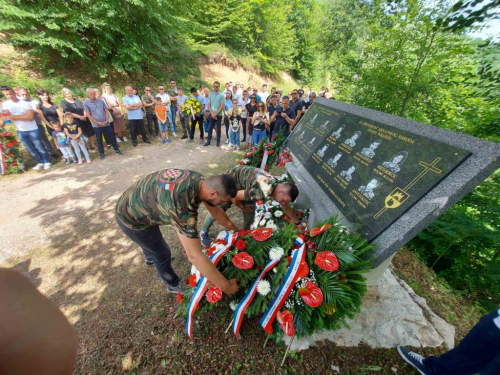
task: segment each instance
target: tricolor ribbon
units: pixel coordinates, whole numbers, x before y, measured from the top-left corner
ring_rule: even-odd
[[[241,326],[245,311],[251,303],[257,291],[257,287],[259,282],[264,278],[265,274],[277,265],[281,259],[271,260],[267,263],[262,271],[258,276],[243,298],[239,303],[235,310],[234,314],[233,325],[233,332],[237,337]]]
[[[2,175],[6,174],[7,167],[5,163],[5,160],[3,151],[2,146],[2,142],[0,142],[0,175]]]
[[[192,337],[192,333],[193,317],[196,310],[207,289],[209,281],[206,277],[202,275],[198,283],[195,291],[192,296],[188,307],[188,311],[186,325],[186,332],[189,337]],[[237,234],[225,232],[224,237],[227,243],[226,245],[216,252],[211,256],[209,258],[215,266],[220,260],[229,250],[233,245],[237,238]]]
[[[271,326],[277,314],[287,299],[299,276],[300,264],[304,261],[306,252],[304,241],[300,236],[295,241],[296,244],[301,244],[299,248],[295,251],[287,273],[274,298],[271,302],[266,311],[260,320],[260,323],[266,332],[271,332]]]
[[[262,220],[265,213],[270,211],[270,207],[263,201],[257,201],[256,204],[255,213],[254,224],[251,229],[256,229],[259,222]]]

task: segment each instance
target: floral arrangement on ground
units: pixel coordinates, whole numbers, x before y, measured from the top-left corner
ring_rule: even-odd
[[[281,147],[285,139],[282,129],[279,133],[273,136],[273,142],[267,142],[267,139],[263,139],[259,144],[254,146],[251,150],[246,152],[242,160],[238,162],[238,165],[244,165],[256,167],[260,168],[266,151],[268,156],[266,163],[263,170],[269,170],[276,164]]]
[[[258,227],[249,231],[240,230],[236,233],[221,232],[215,241],[204,250],[223,275],[228,279],[237,278],[240,282],[240,291],[230,298],[224,298],[221,290],[210,282],[193,266],[189,275],[184,296],[178,295],[180,313],[187,317],[186,332],[191,337],[193,333],[193,318],[218,305],[223,305],[234,311],[232,324],[233,332],[237,336],[245,318],[260,318],[260,324],[267,333],[277,338],[285,334],[291,337],[302,337],[323,329],[334,330],[347,325],[346,318],[352,318],[360,309],[362,298],[366,290],[366,281],[362,274],[369,271],[371,264],[370,256],[373,246],[358,234],[339,224],[336,216],[306,232],[299,233],[295,225],[284,222],[271,227]]]
[[[20,145],[16,139],[13,133],[9,132],[5,128],[0,128],[0,175],[17,173],[25,168],[21,160],[21,156]]]

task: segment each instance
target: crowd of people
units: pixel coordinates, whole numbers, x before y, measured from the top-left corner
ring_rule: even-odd
[[[271,140],[281,129],[286,137],[318,96],[310,87],[307,94],[304,89],[295,89],[285,96],[282,88],[271,88],[270,93],[265,83],[260,89],[249,87],[245,90],[243,84],[227,82],[223,91],[219,82],[214,82],[212,90],[202,85],[190,89],[189,94],[199,102],[201,111],[191,115],[181,109],[189,99],[183,88],[178,86],[175,80],[171,79],[167,90],[163,85],[158,86],[154,95],[151,86],[145,86],[142,94],[137,87],[125,86],[126,95],[121,99],[114,93],[110,84],[104,83],[101,88],[90,88],[86,90],[87,98],[80,100],[67,88],[62,89],[63,100],[58,104],[53,102],[49,93],[44,90],[37,90],[35,100],[26,88],[20,87],[15,89],[8,86],[0,87],[6,99],[2,104],[0,126],[13,122],[16,128],[19,139],[37,162],[35,170],[52,168],[51,158],[59,158],[68,165],[74,163],[91,163],[90,152],[97,151],[101,159],[105,159],[105,148],[112,149],[121,156],[120,143],[127,142],[126,123],[127,119],[132,145],[136,148],[139,135],[143,142],[149,144],[154,139],[161,140],[162,144],[171,143],[170,137],[177,137],[178,126],[182,132],[180,139],[194,143],[196,128],[199,128],[199,141],[205,146],[210,146],[215,133],[215,143],[218,148],[221,144],[222,125],[224,123],[226,148],[239,151],[242,143],[246,143],[247,150],[265,138]],[[326,97],[328,89],[322,88],[318,95]]]

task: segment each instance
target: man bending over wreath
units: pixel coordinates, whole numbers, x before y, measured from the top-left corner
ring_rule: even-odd
[[[148,175],[127,189],[118,200],[115,210],[115,217],[120,228],[129,238],[141,247],[146,258],[146,264],[155,266],[160,276],[167,286],[167,292],[184,294],[184,281],[180,279],[171,266],[171,251],[160,231],[160,225],[170,225],[175,228],[189,261],[206,277],[226,294],[233,294],[239,289],[236,279],[227,280],[201,250],[197,227],[198,208],[202,202],[212,216],[228,230],[238,230],[219,205],[230,201],[237,196],[237,186],[234,179],[226,174],[206,178],[199,173],[187,170],[177,169],[165,169]]]
[[[230,176],[236,180],[238,193],[231,201],[221,205],[222,210],[226,211],[233,204],[241,209],[243,213],[243,229],[248,230],[253,222],[255,213],[254,210],[256,201],[273,199],[280,204],[284,212],[296,225],[300,225],[305,229],[307,224],[301,223],[295,214],[295,210],[287,203],[295,201],[299,193],[297,185],[288,183],[281,183],[273,176],[259,168],[247,166],[237,166],[225,172]],[[211,242],[208,233],[215,220],[209,213],[205,219],[202,230],[200,233],[201,241],[203,246],[209,246]]]

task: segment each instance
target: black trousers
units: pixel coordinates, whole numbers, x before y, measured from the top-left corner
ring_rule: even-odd
[[[171,252],[169,247],[162,235],[159,226],[154,226],[144,230],[134,230],[126,227],[117,219],[118,226],[130,239],[140,246],[147,260],[151,260],[154,262],[157,272],[165,284],[172,286],[178,286],[180,279],[171,266]]]
[[[146,117],[148,125],[148,130],[151,138],[153,138],[153,130],[152,125],[154,122],[155,128],[155,135],[158,136],[159,134],[159,128],[158,121],[156,113],[146,113]]]
[[[104,148],[102,139],[104,135],[107,144],[112,145],[114,150],[118,152],[119,149],[115,135],[113,129],[109,124],[108,126],[95,128],[94,129],[96,136],[96,141],[98,150],[100,155],[104,155]]]
[[[191,122],[190,135],[190,139],[193,140],[194,138],[195,131],[196,127],[196,124],[198,124],[200,131],[200,139],[203,140],[204,138],[204,131],[203,116],[195,116],[195,117],[194,121],[192,118]]]
[[[129,120],[130,131],[131,131],[132,144],[135,145],[137,144],[137,138],[139,132],[142,137],[143,141],[149,140],[148,139],[145,132],[144,120],[142,119],[132,119],[134,120]]]
[[[242,138],[241,142],[246,142],[246,130],[247,118],[241,118],[242,124],[243,136],[243,140]]]
[[[45,128],[43,125],[37,125],[39,131],[41,136],[42,142],[45,147],[49,153],[49,154],[53,155],[57,155],[56,149],[54,147],[53,143],[49,141],[46,133]]]

